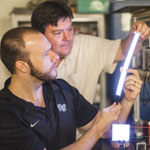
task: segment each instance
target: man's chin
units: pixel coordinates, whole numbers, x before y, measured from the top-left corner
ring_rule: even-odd
[[[53,76],[53,78],[52,76],[50,80],[55,80],[57,76]]]
[[[52,75],[48,77],[40,78],[41,81],[46,82],[53,80],[55,80],[57,76],[57,73],[56,75]]]
[[[68,57],[66,56],[70,55],[70,52],[66,53],[64,53],[59,57],[63,58]]]
[[[50,78],[52,80],[56,79],[57,75],[57,74],[56,72],[54,76],[53,74]]]
[[[67,56],[71,53],[71,49],[73,48],[68,48],[70,49],[66,49],[62,50],[62,53],[58,56],[63,58]]]

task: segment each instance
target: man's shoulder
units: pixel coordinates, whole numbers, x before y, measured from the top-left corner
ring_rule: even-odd
[[[0,109],[5,108],[12,106],[13,102],[12,104],[12,101],[10,101],[9,96],[7,94],[5,89],[1,89],[3,90],[0,90]]]
[[[93,51],[94,45],[96,48],[98,44],[99,45],[102,41],[103,43],[103,39],[102,38],[91,35],[79,34],[80,35],[75,35],[73,47],[74,50],[75,48],[74,53],[79,53],[76,51],[82,52],[80,51],[84,52],[82,51],[87,51],[87,49],[91,48]]]
[[[57,79],[56,79],[52,81],[48,82],[48,83],[52,88],[53,90],[64,89],[68,89],[69,88],[70,90],[71,86],[71,85],[64,80],[59,78]]]
[[[65,93],[66,97],[67,96],[69,95],[74,97],[74,95],[76,95],[78,90],[74,87],[72,86],[64,80],[62,79],[56,79],[52,81],[51,81],[46,84],[46,90],[49,90],[53,92],[53,93],[57,93],[57,95],[64,93]]]
[[[83,39],[84,40],[94,39],[98,39],[100,38],[92,35],[81,34],[77,34],[76,36],[75,34],[75,40],[79,40]]]
[[[0,101],[4,99],[7,99],[7,96],[5,92],[5,89],[4,88],[0,90]]]
[[[54,82],[55,84],[60,85],[58,86],[62,88],[65,89],[69,88],[70,90],[71,86],[69,83],[62,79],[58,78],[59,79],[55,79]]]

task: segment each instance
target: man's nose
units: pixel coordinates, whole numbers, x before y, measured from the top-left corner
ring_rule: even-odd
[[[63,31],[63,39],[65,40],[69,40],[69,33],[67,31]]]
[[[58,54],[54,52],[51,50],[50,52],[50,56],[51,62],[56,62],[59,58]]]

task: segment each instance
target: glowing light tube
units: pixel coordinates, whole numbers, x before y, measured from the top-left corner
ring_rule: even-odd
[[[135,32],[135,34],[132,42],[128,53],[123,66],[119,81],[116,93],[116,96],[119,96],[120,98],[123,87],[125,79],[127,72],[126,70],[128,69],[131,59],[133,55],[134,51],[135,48],[137,43],[140,36],[140,33],[139,32]]]

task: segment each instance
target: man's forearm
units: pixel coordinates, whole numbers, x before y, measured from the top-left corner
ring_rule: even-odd
[[[135,51],[135,54],[137,54],[141,48],[142,44],[145,39],[147,39],[150,34],[150,29],[147,24],[141,21],[138,21],[136,22],[132,25],[130,30],[129,35],[126,39],[122,40],[118,49],[118,51],[115,59],[114,62],[117,62],[123,60],[126,56],[128,52],[130,46],[133,38],[134,36],[134,32],[137,31],[135,32],[140,32],[140,39],[137,44]]]
[[[129,101],[126,99],[124,97],[121,103],[121,107],[122,105],[120,115],[119,116],[118,123],[125,123],[132,108],[134,104],[134,101]]]
[[[94,121],[92,121],[92,125],[89,129],[82,137],[72,144],[68,146],[67,146],[60,150],[91,150],[99,138],[101,138],[103,134],[109,130],[110,129],[110,125],[115,121],[118,120],[119,113],[121,108],[121,106],[120,104],[116,105],[115,103],[110,106],[99,111],[94,119]]]
[[[96,130],[98,129],[94,127],[92,128],[87,132],[80,138],[75,142],[72,144],[70,144],[70,145],[63,148],[60,150],[92,150],[93,147],[98,140],[102,135],[103,134],[103,130],[101,127],[101,130]]]
[[[128,53],[128,51],[130,47],[133,37],[134,36],[128,36],[126,39],[122,40],[121,39],[120,45],[118,49],[117,55],[116,56],[114,62],[117,62],[125,59]],[[137,45],[135,49],[135,53],[133,54],[137,54],[141,48],[142,44],[142,41],[138,41]]]

